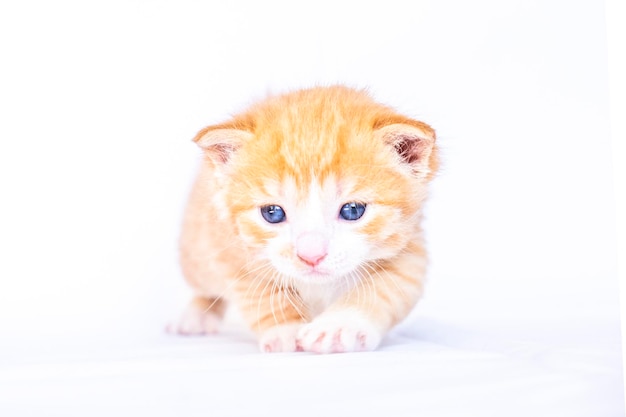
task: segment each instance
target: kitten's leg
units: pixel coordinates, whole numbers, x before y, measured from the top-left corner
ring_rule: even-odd
[[[388,261],[375,266],[363,268],[359,274],[359,282],[353,289],[311,322],[300,329],[297,343],[303,350],[320,353],[367,351],[375,349],[380,343],[387,331],[405,317],[411,310],[421,295],[425,266],[425,257],[406,253],[392,261]]]
[[[288,287],[281,287],[270,281],[260,283],[254,288],[249,288],[240,292],[238,304],[242,314],[252,329],[257,333],[260,349],[264,352],[293,352],[299,350],[296,341],[297,333],[305,321],[306,312],[298,294],[292,289]]]
[[[186,335],[198,335],[216,333],[224,315],[226,308],[226,302],[220,298],[208,298],[195,296],[190,302],[177,322],[171,324],[167,326],[167,331],[171,333],[176,333]]]

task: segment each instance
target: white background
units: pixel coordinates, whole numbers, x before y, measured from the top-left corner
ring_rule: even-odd
[[[5,2],[0,5],[0,317],[5,346],[25,347],[25,339],[59,344],[77,334],[120,342],[129,334],[156,335],[188,296],[177,265],[177,238],[182,211],[200,154],[190,140],[205,125],[220,122],[265,94],[321,84],[341,83],[370,89],[375,98],[435,127],[444,165],[433,184],[425,224],[432,260],[426,297],[415,314],[433,320],[492,323],[559,321],[601,323],[615,332],[619,316],[604,3],[598,1],[478,0],[374,2],[322,1],[311,3],[268,1],[201,2],[197,1]]]

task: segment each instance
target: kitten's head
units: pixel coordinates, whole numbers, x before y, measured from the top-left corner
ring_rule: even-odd
[[[393,257],[405,248],[409,240],[418,236],[422,202],[426,195],[426,184],[438,169],[434,132],[427,124],[404,117],[387,107],[376,103],[364,92],[337,86],[310,89],[271,98],[256,105],[227,123],[203,129],[194,140],[206,151],[207,163],[213,164],[222,184],[223,195],[219,196],[228,220],[236,224],[236,231],[257,259],[268,260],[283,275],[309,282],[325,282],[347,275],[361,267]]]

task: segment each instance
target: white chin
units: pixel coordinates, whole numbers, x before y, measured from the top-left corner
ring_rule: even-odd
[[[344,268],[346,269],[336,268],[328,269],[322,265],[313,268],[309,267],[300,267],[296,265],[289,264],[287,265],[273,265],[283,275],[289,277],[293,280],[309,284],[327,284],[349,275],[354,269]]]
[[[286,273],[285,275],[292,277],[295,281],[308,284],[327,284],[335,280],[339,277],[336,273],[322,269],[304,269],[300,270],[293,270]]]
[[[309,270],[301,273],[300,276],[303,279],[314,281],[320,280],[321,279],[325,280],[334,279],[335,275],[325,271]]]
[[[326,284],[334,282],[350,275],[350,270],[346,271],[330,270],[321,268],[317,269],[309,269],[298,271],[292,275],[297,281],[313,284]]]

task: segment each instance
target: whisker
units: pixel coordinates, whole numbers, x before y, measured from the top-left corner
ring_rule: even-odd
[[[276,282],[274,279],[270,279],[271,285],[270,289],[269,302],[270,311],[272,316],[274,320],[275,325],[278,325],[278,320],[276,316],[274,305],[274,300],[276,292]]]
[[[374,284],[374,277],[371,272],[367,268],[371,266],[365,263],[363,271],[367,274],[366,284],[368,292],[374,295],[369,297],[369,304],[368,309],[370,312],[378,301],[378,292]],[[371,270],[377,275],[378,275],[377,271],[374,269]]]
[[[380,263],[376,261],[372,262],[379,267],[379,270],[382,270],[389,279],[394,285],[400,294],[404,293],[404,290],[399,286],[395,277],[387,271],[387,269],[380,265]]]
[[[265,292],[272,281],[273,280],[264,280],[266,281],[265,285],[261,291],[261,295],[260,293],[258,297],[257,308],[257,327],[260,331],[261,327],[261,303],[263,300]],[[263,279],[260,280],[263,281]]]
[[[298,305],[298,304],[303,305],[304,305],[303,301],[301,297],[297,291],[293,290],[292,287],[287,287],[286,292],[286,298],[287,300],[291,305],[300,317],[301,319],[306,320],[306,316],[303,311],[302,311]],[[296,301],[292,300],[292,296],[296,297]]]
[[[351,279],[353,284],[352,291],[356,291],[357,299],[357,306],[361,306],[361,288],[360,288],[363,281],[363,276],[359,268],[356,269],[352,271],[351,271],[350,275],[349,275]]]
[[[233,279],[229,281],[231,281],[227,286],[220,294],[213,296],[213,302],[208,305],[202,312],[206,313],[211,310],[212,307],[219,301],[224,298],[224,297],[232,288],[249,275],[255,271],[249,271]],[[269,261],[267,265],[262,265],[256,269],[265,268],[269,266]],[[239,269],[241,270],[243,268],[243,267]]]

